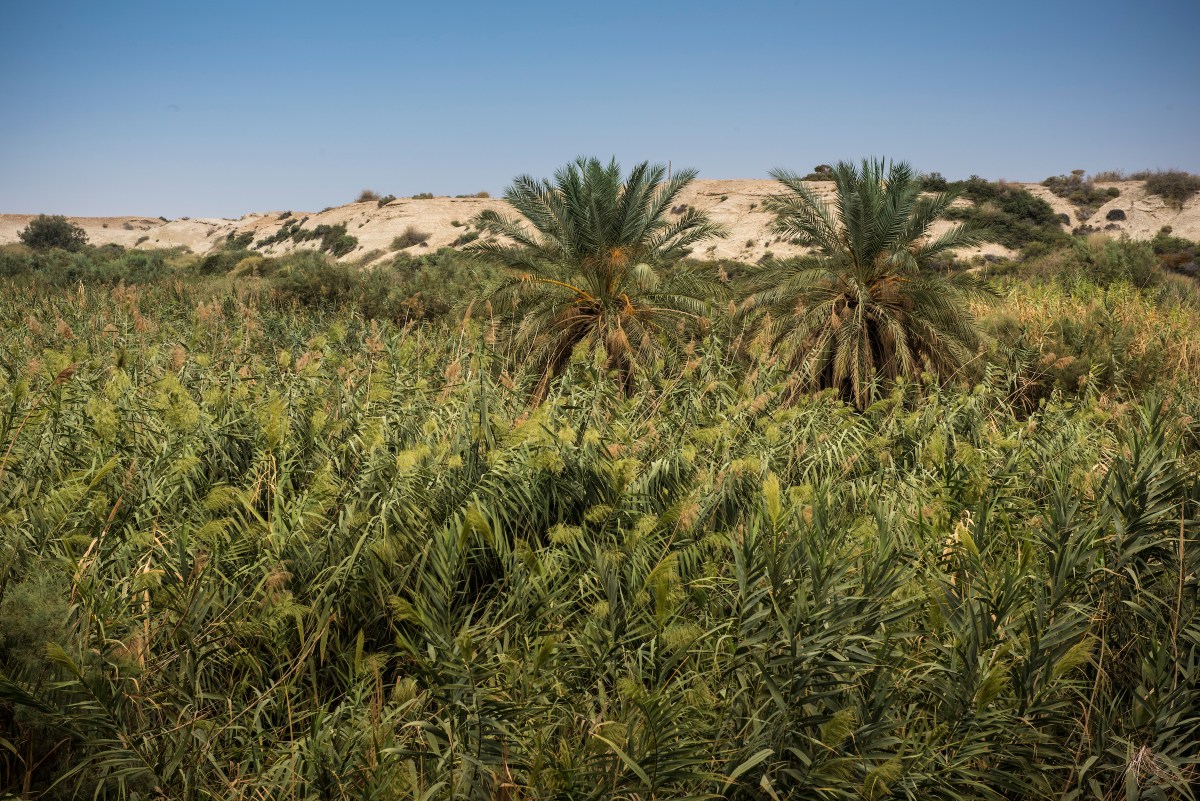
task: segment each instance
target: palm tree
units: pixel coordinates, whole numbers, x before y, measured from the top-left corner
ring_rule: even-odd
[[[928,371],[945,378],[961,369],[979,348],[979,334],[967,301],[990,292],[985,284],[967,272],[936,272],[930,262],[956,248],[978,244],[986,233],[969,225],[956,225],[935,238],[930,228],[956,198],[955,192],[922,195],[919,178],[906,162],[887,164],[882,160],[863,160],[861,167],[842,161],[833,170],[837,203],[832,209],[796,174],[779,168],[771,173],[787,190],[763,203],[774,216],[773,231],[816,249],[815,258],[768,265],[754,280],[745,309],[756,309],[773,349],[786,354],[801,388],[835,388],[861,409],[872,400],[879,380]]]
[[[533,394],[540,400],[552,380],[563,372],[577,346],[602,351],[606,369],[614,371],[625,394],[633,392],[636,372],[662,358],[670,360],[704,324],[708,299],[716,282],[691,269],[663,270],[687,255],[696,244],[725,233],[697,209],[672,207],[681,192],[695,177],[695,170],[684,170],[664,182],[664,167],[641,162],[624,180],[615,159],[605,166],[599,160],[579,158],[556,172],[553,181],[519,176],[504,195],[521,217],[505,217],[490,209],[477,218],[482,230],[494,236],[471,246],[474,252],[496,259],[514,272],[488,295],[502,340],[512,358],[520,358],[541,376]]]

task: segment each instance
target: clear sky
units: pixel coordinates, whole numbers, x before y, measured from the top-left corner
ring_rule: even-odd
[[[517,173],[544,176],[577,155],[615,156],[625,165],[644,160],[698,168],[702,178],[764,177],[773,166],[805,171],[819,163],[876,155],[911,161],[919,170],[1031,181],[1067,171],[1179,167],[1200,173],[1200,0],[788,2],[782,0],[631,2],[432,2],[184,2],[0,1],[0,212],[232,216],[256,210],[314,210],[351,201],[366,186],[386,194],[500,192]]]

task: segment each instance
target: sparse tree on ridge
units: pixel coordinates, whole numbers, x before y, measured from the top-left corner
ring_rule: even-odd
[[[815,248],[819,259],[769,265],[758,274],[745,307],[761,314],[771,346],[788,357],[800,389],[835,388],[861,409],[870,402],[878,380],[929,372],[948,377],[974,357],[981,341],[968,302],[989,292],[985,283],[970,273],[930,270],[931,261],[955,249],[980,243],[987,232],[967,224],[957,225],[934,237],[930,230],[957,196],[952,192],[921,194],[919,176],[904,162],[888,164],[881,160],[863,160],[860,166],[841,161],[832,170],[836,199],[829,205],[796,174],[779,168],[771,173],[786,190],[763,204],[774,216],[773,231]]]
[[[542,375],[534,391],[535,400],[543,397],[551,381],[563,372],[577,346],[603,351],[606,369],[613,371],[626,394],[633,392],[637,372],[661,359],[671,360],[703,325],[716,281],[684,268],[668,273],[661,269],[678,261],[699,243],[725,233],[704,214],[690,207],[677,216],[671,213],[672,204],[697,173],[684,169],[665,181],[665,167],[641,162],[624,178],[615,159],[606,166],[596,159],[580,158],[557,171],[553,180],[517,177],[504,196],[521,216],[508,218],[491,209],[478,217],[482,230],[494,236],[471,245],[470,250],[496,259],[514,272],[488,295],[507,351]]]
[[[49,216],[42,213],[17,234],[21,242],[34,250],[47,250],[53,248],[59,248],[69,251],[78,251],[87,244],[88,238],[84,230],[63,216],[59,215]]]

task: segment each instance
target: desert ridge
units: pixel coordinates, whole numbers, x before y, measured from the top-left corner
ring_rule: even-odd
[[[129,248],[184,248],[201,255],[220,249],[229,238],[249,235],[253,247],[265,255],[279,255],[297,249],[314,247],[314,242],[278,237],[284,226],[312,231],[319,226],[344,226],[346,234],[358,240],[352,248],[339,256],[340,260],[373,262],[403,250],[414,253],[461,246],[475,238],[471,220],[488,208],[507,215],[513,211],[502,198],[468,197],[423,197],[349,203],[315,212],[288,210],[248,213],[237,219],[128,216],[68,218],[86,232],[91,245],[114,244]],[[779,191],[779,183],[769,179],[697,179],[684,189],[675,208],[690,206],[704,212],[728,231],[727,237],[707,244],[693,257],[754,262],[769,254],[781,257],[800,255],[807,249],[772,232],[770,215],[763,210],[763,200]],[[1039,183],[1012,184],[1049,203],[1059,217],[1064,231],[1099,231],[1145,241],[1167,226],[1175,236],[1200,240],[1200,196],[1191,198],[1179,208],[1146,191],[1144,182],[1129,180],[1095,184],[1100,189],[1115,188],[1120,194],[1082,218],[1077,207]],[[37,213],[0,215],[0,245],[17,242],[19,233]],[[996,243],[966,250],[960,256],[1012,256],[1014,252]],[[811,181],[810,185],[824,197],[832,197],[832,183]],[[954,223],[940,220],[933,232],[936,236]],[[277,241],[260,245],[274,236]]]

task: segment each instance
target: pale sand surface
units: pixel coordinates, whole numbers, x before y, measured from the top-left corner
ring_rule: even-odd
[[[394,253],[392,241],[409,227],[430,235],[425,245],[408,247],[405,251],[416,255],[449,245],[469,230],[467,223],[483,209],[494,209],[509,215],[512,211],[502,199],[436,197],[424,200],[400,199],[380,208],[375,202],[349,204],[314,213],[292,210],[292,218],[308,218],[302,227],[345,224],[348,232],[359,240],[359,246],[342,260],[358,260],[376,250],[381,259]],[[803,250],[769,231],[770,216],[763,211],[762,200],[778,191],[778,183],[769,179],[695,180],[676,201],[703,210],[730,231],[728,237],[702,245],[695,258],[758,261],[768,252],[781,257],[801,254]],[[86,231],[92,244],[116,243],[127,247],[154,248],[185,247],[200,255],[216,249],[228,235],[253,231],[255,242],[275,233],[287,220],[280,219],[282,211],[251,213],[236,220],[192,218],[167,221],[149,217],[70,218]],[[1138,239],[1149,239],[1164,226],[1170,226],[1176,236],[1200,241],[1200,196],[1189,201],[1182,210],[1171,207],[1160,198],[1148,195],[1141,181],[1124,181],[1100,186],[1116,186],[1122,193],[1085,220],[1078,219],[1075,207],[1039,184],[1019,184],[1050,203],[1057,213],[1070,216],[1070,228],[1080,225]],[[0,216],[0,244],[17,241],[18,234],[36,214],[8,214]],[[1010,254],[1003,246],[991,244],[964,252],[962,256]],[[312,248],[315,242],[297,244],[289,242],[262,249],[269,256],[297,248]],[[1125,221],[1109,222],[1105,215],[1113,208],[1126,212]],[[824,196],[831,195],[831,185],[816,181],[812,186]],[[934,228],[935,236],[953,223],[943,221]]]

